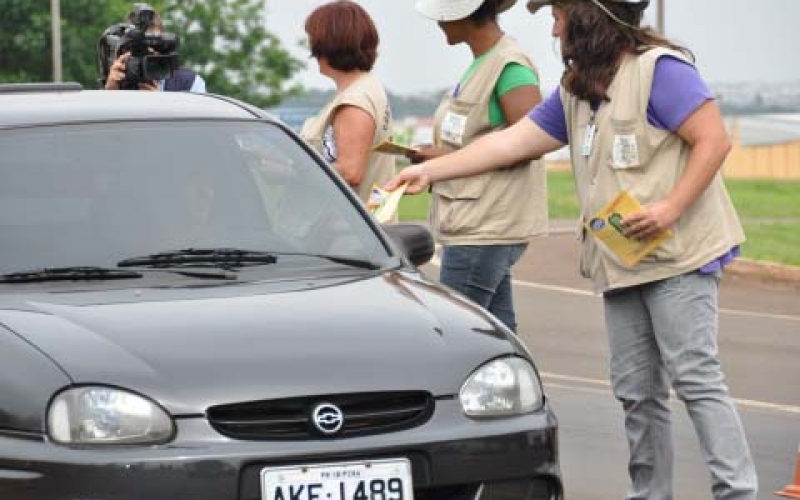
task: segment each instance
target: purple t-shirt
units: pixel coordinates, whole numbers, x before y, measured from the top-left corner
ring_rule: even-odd
[[[669,56],[663,56],[656,63],[650,97],[647,109],[648,122],[654,127],[675,132],[681,125],[696,109],[707,101],[714,98],[713,94],[699,74],[695,67],[679,59]],[[567,125],[562,101],[557,88],[546,100],[529,112],[528,117],[552,137],[563,143],[568,144]],[[706,274],[718,272],[726,265],[741,254],[737,245],[724,255],[702,267],[699,271]]]
[[[656,63],[650,97],[647,110],[648,122],[655,127],[675,132],[680,126],[697,108],[708,100],[714,98],[713,94],[699,74],[694,66],[670,56],[662,56]],[[529,112],[528,117],[552,137],[564,143],[568,143],[567,125],[563,105],[557,88],[546,100]]]

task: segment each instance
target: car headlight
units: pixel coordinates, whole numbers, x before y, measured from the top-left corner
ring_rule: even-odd
[[[516,357],[507,357],[494,360],[477,369],[467,380],[462,387],[459,395],[461,404],[466,415],[472,417],[493,417],[518,415],[532,412],[540,408],[543,403],[543,396],[539,379],[532,365],[526,360]]]
[[[57,395],[51,403],[48,414],[48,431],[52,440],[60,444],[83,445],[157,444],[169,441],[173,436],[175,431],[173,421],[165,411],[153,402],[139,395],[115,388],[92,386],[69,389]]]

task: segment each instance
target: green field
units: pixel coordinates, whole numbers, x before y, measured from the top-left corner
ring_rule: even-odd
[[[742,246],[743,256],[749,259],[767,261],[800,266],[800,181],[744,180],[727,180],[726,184],[744,226],[748,241]],[[571,173],[550,171],[548,175],[548,200],[550,219],[573,219],[577,217],[578,209]],[[410,221],[426,220],[429,196],[425,194],[403,197],[400,206],[400,219]]]

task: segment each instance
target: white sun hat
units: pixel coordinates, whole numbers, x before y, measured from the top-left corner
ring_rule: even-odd
[[[492,0],[418,0],[415,6],[416,10],[425,16],[433,20],[446,22],[460,20],[466,18],[474,12],[486,1]],[[498,13],[504,12],[512,7],[516,2],[516,0],[500,0],[498,3]]]

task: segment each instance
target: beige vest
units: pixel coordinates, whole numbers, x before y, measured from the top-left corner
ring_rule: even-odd
[[[513,244],[527,242],[531,236],[546,234],[548,217],[547,212],[546,175],[542,162],[535,160],[464,178],[438,182],[433,185],[429,222],[437,240],[444,245],[474,245]],[[514,62],[534,69],[532,62],[512,38],[503,37],[467,81],[444,97],[434,117],[434,145],[454,151],[492,131],[489,119],[489,102],[498,78],[507,64]]]
[[[374,146],[391,136],[391,112],[387,97],[382,85],[372,74],[367,73],[335,96],[333,100],[324,107],[317,116],[306,120],[299,134],[322,155],[326,157],[326,149],[335,155],[335,145],[332,138],[331,123],[337,108],[344,105],[353,105],[369,113],[375,121],[376,127],[372,142]],[[383,186],[395,174],[395,159],[393,155],[371,152],[368,158],[367,169],[360,185],[354,187],[361,201],[367,204],[373,184]]]
[[[586,157],[582,153],[586,131],[592,112],[588,103],[577,99],[561,88],[561,96],[567,123],[573,171],[584,220],[589,218],[614,198],[620,190],[627,190],[643,205],[662,200],[672,191],[687,166],[690,148],[677,134],[651,126],[647,120],[647,109],[656,61],[660,57],[668,54],[686,61],[681,53],[658,47],[638,56],[629,56],[624,59],[608,91],[611,101],[600,106],[595,116],[596,132],[590,156]],[[593,237],[582,230],[581,273],[591,279],[599,291],[641,284],[671,277],[695,270],[723,255],[744,240],[744,234],[719,172],[705,191],[682,215],[672,229],[675,234],[636,266],[628,267]]]

